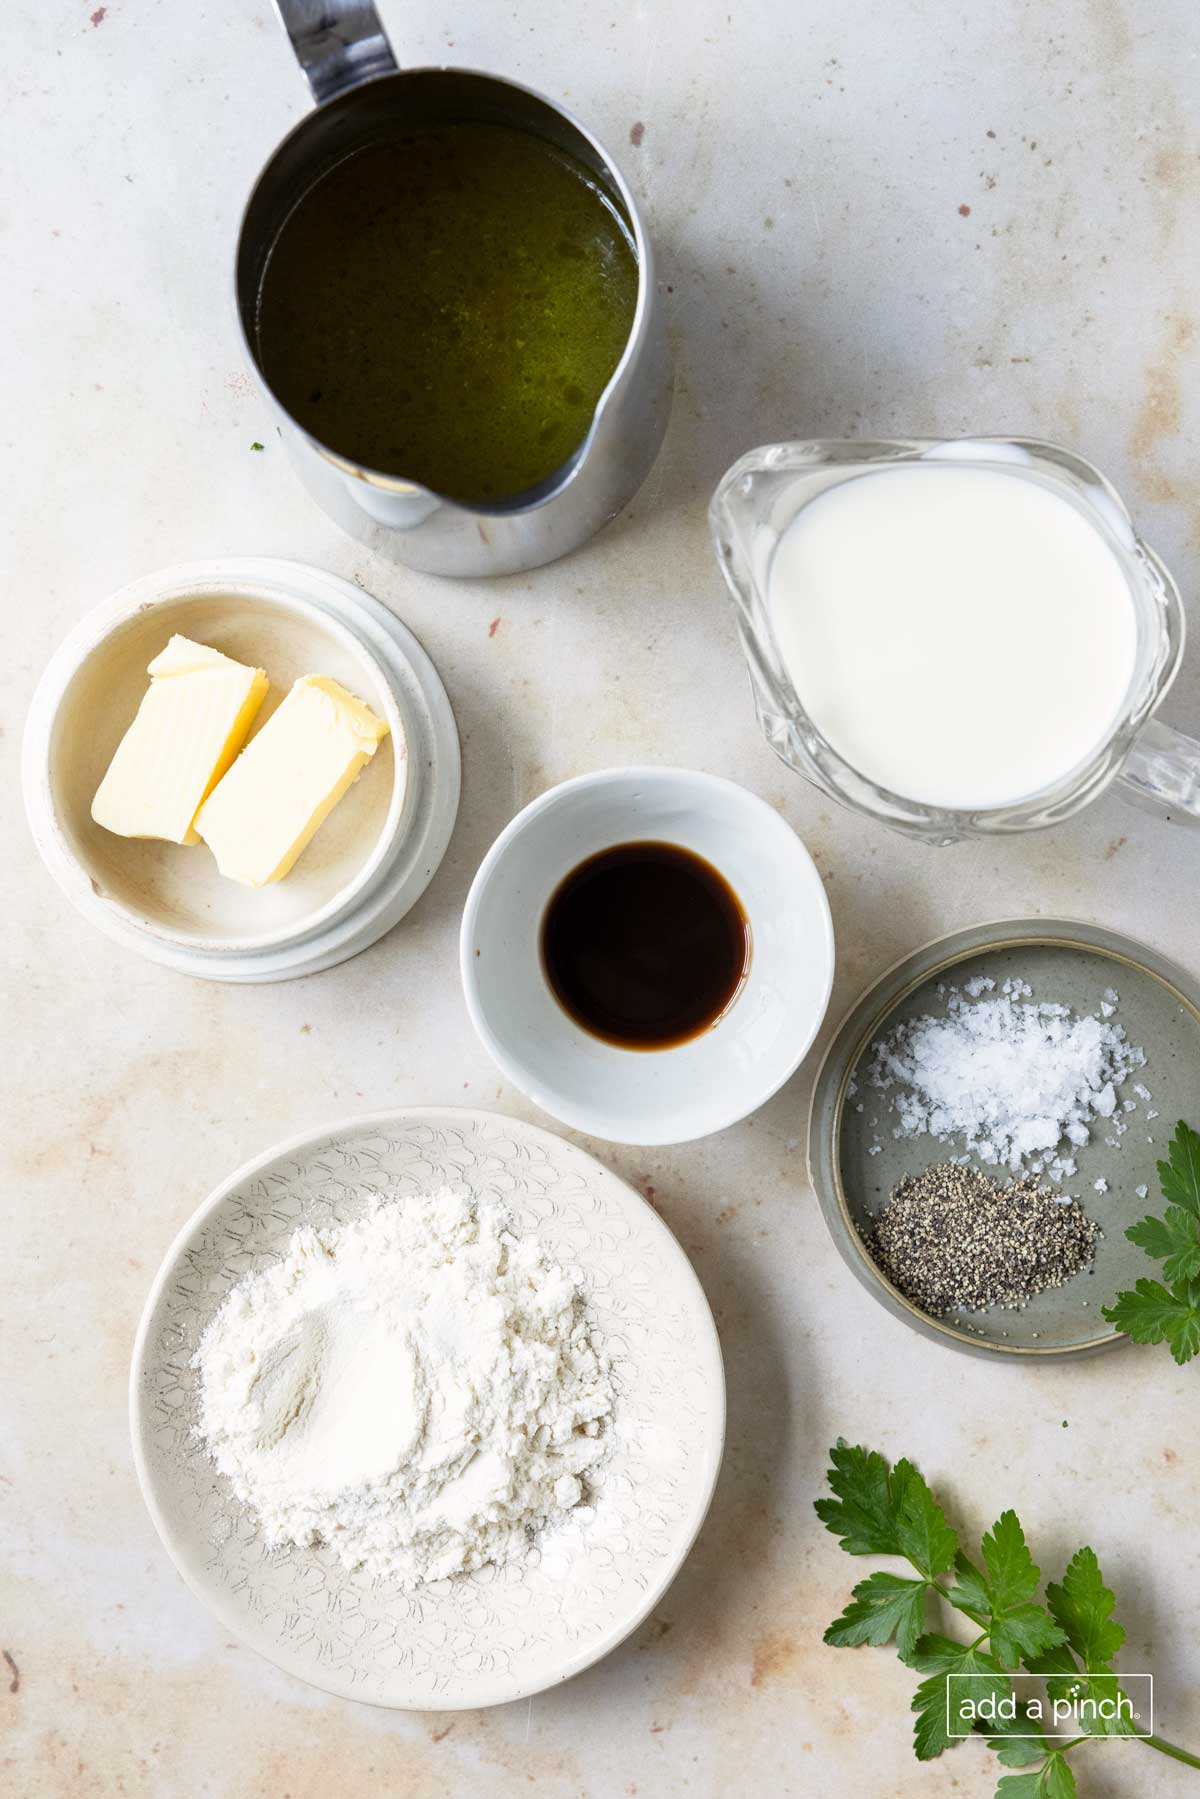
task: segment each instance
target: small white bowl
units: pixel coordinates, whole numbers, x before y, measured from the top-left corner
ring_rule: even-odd
[[[482,1042],[506,1077],[554,1118],[580,1131],[612,1141],[648,1145],[685,1142],[721,1130],[758,1108],[794,1073],[815,1039],[829,1002],[834,968],[834,932],[824,886],[807,850],[784,820],[762,800],[728,780],[694,771],[648,767],[604,770],[567,781],[532,801],[501,833],[477,871],[465,906],[460,943],[461,970],[468,1012]],[[608,1043],[577,1026],[554,997],[542,967],[539,939],[544,909],[561,880],[584,859],[614,844],[665,840],[707,858],[735,889],[749,920],[753,944],[749,972],[741,993],[711,1028],[684,1044],[661,1050],[629,1050]]]
[[[313,971],[355,953],[392,925],[427,883],[447,842],[458,800],[458,744],[444,689],[419,645],[379,603],[335,577],[294,564],[263,559],[229,559],[164,569],[123,589],[83,618],[52,658],[31,704],[22,752],[26,807],[37,846],[50,871],[77,908],[112,938],[184,973],[234,981],[270,980]],[[388,722],[391,733],[285,881],[257,891],[222,878],[208,848],[118,837],[93,822],[92,796],[148,685],[147,665],[175,632],[266,670],[272,685],[253,728],[257,732],[303,672],[334,676]]]

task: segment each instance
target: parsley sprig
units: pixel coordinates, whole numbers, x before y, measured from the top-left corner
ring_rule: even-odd
[[[1148,1215],[1126,1231],[1126,1237],[1163,1265],[1164,1282],[1141,1278],[1132,1289],[1119,1292],[1114,1303],[1102,1310],[1107,1320],[1139,1342],[1155,1344],[1166,1340],[1177,1363],[1182,1365],[1200,1353],[1200,1135],[1181,1121],[1169,1146],[1169,1160],[1157,1163],[1166,1209],[1164,1216]]]
[[[1124,1640],[1124,1630],[1113,1618],[1114,1600],[1091,1547],[1078,1549],[1060,1582],[1046,1584],[1044,1605],[1036,1600],[1041,1578],[1014,1510],[1005,1510],[982,1540],[979,1565],[968,1557],[921,1474],[907,1459],[890,1466],[880,1453],[839,1441],[832,1450],[827,1480],[834,1497],[816,1500],[816,1513],[849,1554],[899,1556],[912,1566],[916,1578],[877,1570],[854,1587],[849,1604],[824,1634],[825,1642],[838,1648],[894,1642],[902,1661],[923,1677],[913,1699],[915,1754],[930,1761],[968,1734],[983,1734],[1004,1767],[1024,1770],[1000,1778],[995,1799],[1074,1799],[1077,1788],[1068,1755],[1091,1735],[1052,1747],[1022,1702],[1014,1718],[980,1724],[975,1711],[984,1696],[1012,1700],[1011,1674],[1019,1670],[1044,1676],[1049,1698],[1123,1698],[1112,1664]],[[926,1607],[932,1594],[965,1616],[979,1633],[968,1643],[926,1629]],[[1137,1740],[1200,1770],[1200,1758],[1150,1735]],[[1095,1725],[1093,1735],[1132,1735],[1128,1718],[1117,1716]],[[969,1685],[949,1677],[973,1675]]]

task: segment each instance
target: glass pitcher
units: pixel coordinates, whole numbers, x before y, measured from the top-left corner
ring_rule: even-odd
[[[765,446],[741,457],[724,476],[711,502],[710,521],[717,557],[735,602],[740,634],[761,729],[779,758],[833,798],[906,834],[942,846],[972,836],[1011,833],[1054,825],[1085,807],[1114,780],[1140,805],[1179,822],[1200,825],[1200,743],[1151,717],[1177,673],[1184,645],[1184,612],[1176,585],[1158,558],[1136,535],[1126,508],[1112,486],[1085,460],[1057,446],[1031,439],[990,438],[967,440],[813,440]],[[963,811],[916,802],[873,783],[846,762],[820,733],[800,702],[775,641],[767,605],[768,570],[779,538],[801,509],[828,488],[873,468],[933,460],[1020,473],[1043,484],[1084,510],[1119,560],[1132,593],[1137,623],[1136,663],[1123,708],[1108,734],[1087,760],[1053,785],[1010,805]]]

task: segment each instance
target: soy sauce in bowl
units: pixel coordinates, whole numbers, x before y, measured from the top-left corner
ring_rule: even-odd
[[[540,933],[541,960],[548,984],[565,1012],[587,1032],[618,1047],[644,1051],[663,1050],[688,1042],[711,1028],[726,1014],[744,985],[751,961],[751,926],[737,894],[714,866],[692,851],[666,841],[623,843],[594,854],[572,870],[554,892],[543,915]]]

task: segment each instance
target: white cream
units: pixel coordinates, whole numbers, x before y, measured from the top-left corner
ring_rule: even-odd
[[[1057,782],[1096,750],[1115,724],[1133,675],[1137,632],[1132,594],[1117,557],[1082,510],[1024,473],[930,463],[869,471],[831,488],[803,507],[781,536],[768,571],[768,604],[777,644],[800,701],[822,735],[846,762],[876,784],[919,803],[963,809],[998,807],[1031,797]]]

